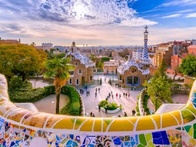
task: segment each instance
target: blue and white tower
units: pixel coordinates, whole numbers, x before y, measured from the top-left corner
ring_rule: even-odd
[[[148,27],[146,26],[145,25],[144,38],[144,47],[142,52],[142,56],[141,63],[146,64],[150,64],[150,61],[148,55],[148,43],[147,45],[148,41],[148,29],[147,31]]]

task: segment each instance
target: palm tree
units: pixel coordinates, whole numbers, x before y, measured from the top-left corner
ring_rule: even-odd
[[[53,85],[54,83],[55,88],[56,98],[56,114],[59,114],[59,105],[61,89],[66,83],[67,79],[69,79],[70,76],[69,71],[71,71],[75,68],[74,67],[71,63],[70,65],[70,58],[59,58],[55,57],[55,58],[47,60],[45,63],[46,73],[45,71],[44,77],[47,78],[53,78],[54,80]]]

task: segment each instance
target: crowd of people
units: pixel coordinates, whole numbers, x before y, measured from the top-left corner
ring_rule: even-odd
[[[128,91],[120,92],[110,91],[105,99],[105,100],[109,100],[111,97],[111,99],[118,98],[120,99],[125,98],[130,98],[130,92],[129,94],[130,89],[126,90]],[[85,93],[87,97],[88,96],[90,95],[90,91],[92,91],[92,89],[88,89],[88,87],[86,86],[82,89],[80,89],[80,94],[81,94]],[[100,95],[101,90],[100,87],[95,87],[93,91],[94,91],[95,97],[95,98],[99,97],[97,96]],[[123,117],[121,116],[126,117],[128,116],[127,113],[127,112],[123,111],[121,115],[118,115],[118,117]],[[89,116],[94,117],[95,117],[95,115],[92,111],[91,113],[90,111]],[[99,106],[99,113],[101,109]],[[107,110],[104,112],[107,113]],[[105,80],[106,82],[106,77]],[[121,107],[122,109],[122,104]]]

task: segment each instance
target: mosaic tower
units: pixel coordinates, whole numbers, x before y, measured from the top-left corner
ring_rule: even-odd
[[[145,25],[144,38],[144,47],[142,53],[142,57],[141,62],[144,64],[150,64],[150,61],[148,55],[148,29],[147,31],[148,27],[146,26]]]

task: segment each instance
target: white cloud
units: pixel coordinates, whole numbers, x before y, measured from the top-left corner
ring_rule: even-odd
[[[170,15],[164,16],[161,18],[173,18],[181,16],[181,14],[174,14]]]
[[[173,1],[167,3],[163,3],[163,4],[159,6],[161,7],[167,7],[172,6],[185,5],[192,5],[196,4],[196,1],[194,0],[173,0]]]
[[[186,17],[187,18],[195,18],[196,17],[196,13],[189,13],[191,14],[187,14]]]
[[[153,25],[158,24],[158,22],[153,21],[141,18],[133,18],[130,20],[126,20],[121,22],[123,23],[119,24],[123,26],[128,26],[133,27],[138,26]]]

